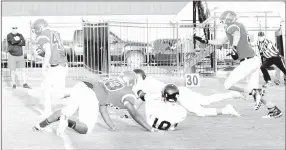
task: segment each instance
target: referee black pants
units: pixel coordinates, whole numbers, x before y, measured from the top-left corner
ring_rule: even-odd
[[[285,76],[286,74],[286,70],[284,61],[282,57],[270,57],[272,58],[268,58],[263,61],[261,68],[260,68],[263,74],[264,79],[266,82],[271,81],[271,78],[267,70],[267,68],[268,68],[274,64],[276,66],[284,73]]]

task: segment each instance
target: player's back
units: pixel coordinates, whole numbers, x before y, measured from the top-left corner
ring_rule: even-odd
[[[111,104],[121,109],[125,108],[122,102],[120,101],[127,95],[134,95],[133,90],[132,92],[132,87],[128,86],[127,86],[122,82],[119,80],[115,78],[109,78],[111,79],[99,80],[93,80],[85,81],[91,83],[93,86],[93,90],[94,90],[96,94],[100,104],[103,105],[107,104]]]
[[[165,83],[150,76],[148,76],[144,79],[146,80],[143,80],[138,83],[137,84],[135,88],[137,90],[141,90],[146,93],[158,93],[158,92],[160,93],[165,85]]]
[[[237,31],[241,32],[240,33],[240,38],[237,47],[237,52],[240,60],[244,58],[250,57],[254,57],[256,55],[254,50],[253,49],[251,45],[248,41],[248,36],[247,31],[244,25],[238,22],[234,22],[234,23],[226,27],[226,34],[229,40],[231,46],[232,44],[233,46],[233,33]]]
[[[49,29],[42,31],[41,34],[37,35],[36,40],[38,47],[42,48],[43,50],[43,45],[47,43],[50,43],[51,45],[51,57],[49,62],[54,65],[58,64],[62,65],[66,63],[67,63],[67,58],[65,52],[64,46],[63,45],[62,40],[60,37],[60,36],[59,32],[52,30]]]
[[[145,108],[146,112],[146,117],[148,124],[155,128],[162,130],[166,130],[173,129],[181,122],[186,119],[187,113],[187,112],[185,108],[180,105],[176,103],[165,102],[161,100],[148,101],[146,100]]]

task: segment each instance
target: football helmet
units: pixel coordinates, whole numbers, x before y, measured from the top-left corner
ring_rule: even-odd
[[[31,29],[32,27],[32,32],[36,34],[37,35],[41,33],[44,29],[49,27],[48,23],[43,19],[38,19],[33,23]]]
[[[146,77],[146,73],[141,69],[134,69],[133,71],[138,75],[142,77],[142,78],[144,81]]]
[[[221,23],[226,24],[230,24],[236,21],[237,19],[237,14],[233,11],[224,11],[221,15],[219,19]]]
[[[122,80],[126,83],[127,86],[131,86],[135,85],[137,80],[136,79],[136,73],[132,71],[124,71],[121,75]]]
[[[177,86],[173,84],[167,84],[163,89],[162,93],[162,97],[164,101],[172,102],[176,102],[178,98],[179,94],[179,90]]]

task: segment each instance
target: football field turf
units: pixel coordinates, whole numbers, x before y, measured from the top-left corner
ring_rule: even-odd
[[[268,113],[263,105],[258,111],[253,110],[253,99],[249,96],[247,100],[239,99],[230,99],[210,105],[209,107],[222,107],[228,104],[233,104],[236,109],[241,113],[242,117],[239,118],[227,116],[211,117],[198,117],[188,112],[188,118],[177,126],[177,130],[161,133],[149,133],[130,119],[122,119],[118,116],[125,114],[125,111],[120,111],[110,108],[111,116],[115,125],[119,130],[118,132],[110,132],[100,116],[98,122],[95,126],[92,133],[87,135],[81,135],[68,128],[64,137],[60,137],[53,133],[36,132],[32,130],[32,126],[43,119],[39,116],[38,105],[34,105],[39,101],[39,95],[30,96],[27,90],[20,88],[13,90],[9,87],[3,85],[2,92],[2,143],[3,149],[104,149],[277,149],[285,149],[285,115],[278,119],[264,119],[260,117]],[[223,89],[222,79],[208,78],[201,78],[201,86],[196,88],[192,88],[192,90],[208,95],[220,92],[228,92]],[[281,85],[268,88],[266,97],[270,97],[280,108],[285,114],[285,87]],[[53,109],[55,110],[60,108],[67,104],[68,100],[53,101]],[[33,90],[39,90],[39,83],[31,83]],[[181,79],[177,81],[172,80],[172,82],[182,85],[184,81]],[[50,126],[54,131],[58,123],[54,123]],[[140,112],[144,113],[144,107],[141,107]]]

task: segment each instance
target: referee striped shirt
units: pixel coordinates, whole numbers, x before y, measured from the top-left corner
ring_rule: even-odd
[[[279,51],[276,47],[270,40],[266,39],[262,41],[258,41],[257,44],[260,54],[266,58],[277,57],[279,56]]]

